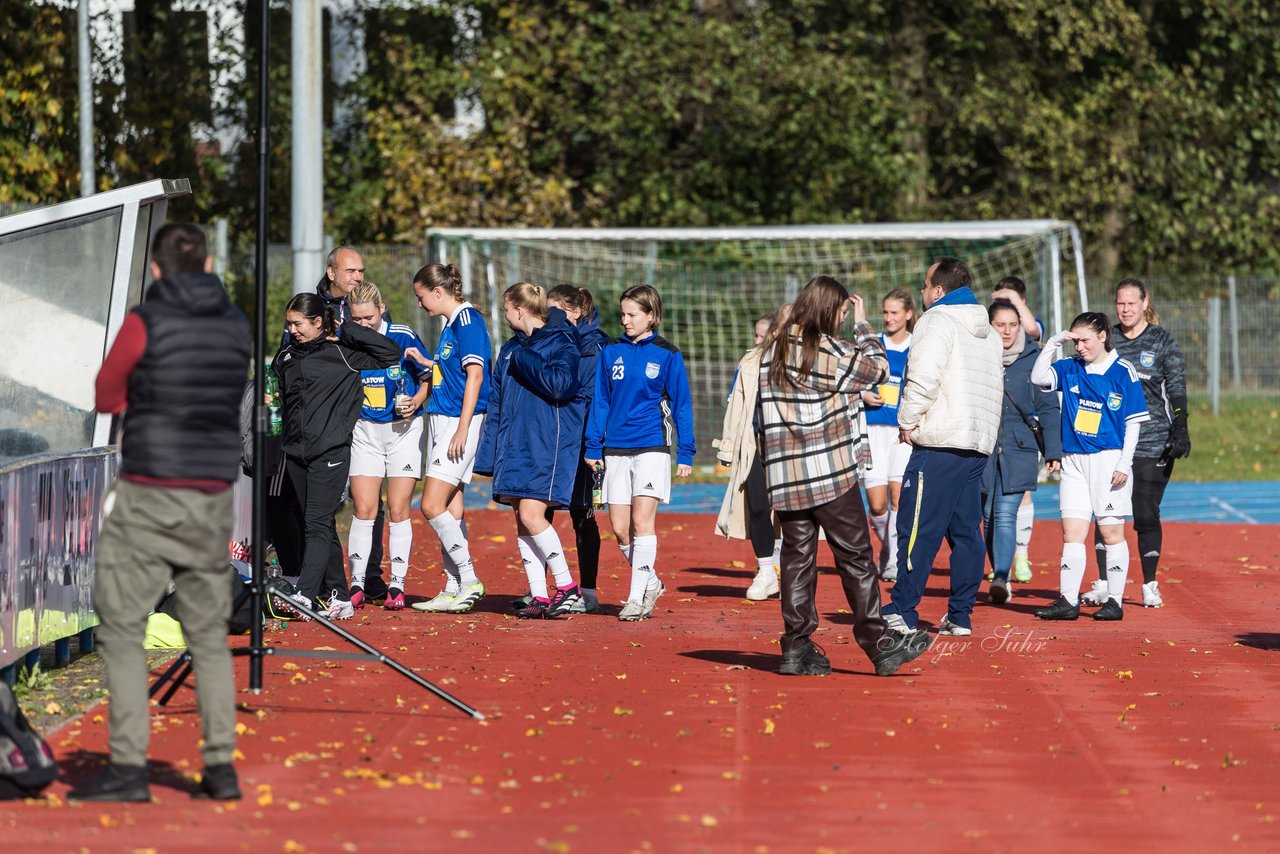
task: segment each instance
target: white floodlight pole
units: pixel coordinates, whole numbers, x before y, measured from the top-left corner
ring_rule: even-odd
[[[81,196],[90,196],[95,192],[96,179],[94,161],[94,144],[93,97],[91,59],[89,0],[79,0],[77,5],[78,35],[79,124]]]
[[[291,237],[293,257],[293,293],[312,291],[324,268],[323,231],[323,67],[322,17],[320,0],[294,0],[292,7],[292,141],[291,186]]]

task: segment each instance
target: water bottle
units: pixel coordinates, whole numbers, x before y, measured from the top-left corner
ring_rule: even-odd
[[[268,366],[264,378],[264,392],[268,398],[269,416],[267,436],[279,436],[283,433],[282,412],[280,402],[281,392],[279,380],[273,369]]]
[[[402,368],[396,381],[395,407],[396,411],[395,415],[399,418],[408,417],[401,411],[408,404],[411,399],[407,393],[407,380],[406,375]]]
[[[264,554],[264,572],[268,580],[274,580],[282,577],[282,569],[279,563],[277,551],[273,545],[269,545]]]
[[[594,508],[600,509],[605,506],[603,485],[604,483],[604,470],[602,465],[597,464],[592,471],[592,503]]]

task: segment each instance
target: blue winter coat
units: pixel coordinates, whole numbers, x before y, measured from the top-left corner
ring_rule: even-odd
[[[599,314],[593,310],[591,314],[579,320],[576,327],[580,337],[580,351],[579,374],[583,398],[585,403],[584,418],[589,411],[591,400],[594,394],[600,353],[609,342],[609,338],[600,328]]]
[[[1041,391],[1030,382],[1031,369],[1040,351],[1036,342],[1028,338],[1024,350],[1004,372],[1004,383],[1008,396],[1003,396],[1002,418],[995,448],[988,459],[983,479],[983,491],[988,492],[994,486],[996,466],[1000,467],[1003,492],[1009,494],[1036,490],[1039,470],[1039,451],[1032,431],[1010,401],[1010,395],[1029,419],[1038,420],[1044,435],[1046,460],[1062,460],[1060,404],[1056,393]]]
[[[569,504],[579,460],[586,406],[580,391],[580,336],[559,308],[550,308],[548,323],[528,336],[518,332],[503,345],[493,366],[488,409],[475,464],[475,472],[493,476],[493,499],[500,503],[511,504],[513,498],[536,498],[557,507]]]

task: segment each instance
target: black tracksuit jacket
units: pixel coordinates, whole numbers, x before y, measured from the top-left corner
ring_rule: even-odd
[[[388,368],[400,363],[402,356],[401,348],[387,337],[351,322],[341,324],[337,343],[321,338],[301,344],[291,343],[276,355],[272,366],[280,380],[283,399],[283,450],[287,455],[303,460],[315,459],[333,448],[349,444],[363,404],[363,397],[360,371]]]

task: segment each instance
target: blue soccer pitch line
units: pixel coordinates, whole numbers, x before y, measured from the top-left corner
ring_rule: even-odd
[[[1233,482],[1187,483],[1174,480],[1168,487],[1161,506],[1161,516],[1167,522],[1204,522],[1246,524],[1280,524],[1280,482]],[[724,484],[673,484],[671,504],[662,507],[665,512],[717,514],[724,494]],[[1058,519],[1058,488],[1055,483],[1041,486],[1034,494],[1036,519]],[[487,482],[468,485],[465,502],[468,507],[483,508],[489,504],[491,485]]]

